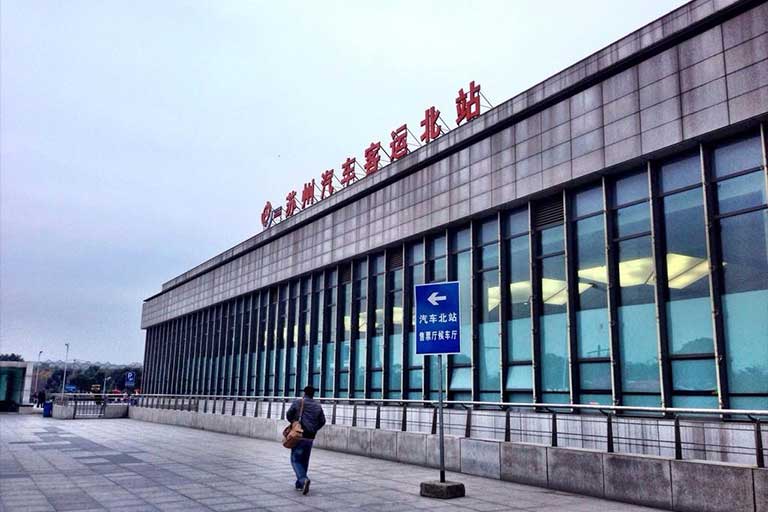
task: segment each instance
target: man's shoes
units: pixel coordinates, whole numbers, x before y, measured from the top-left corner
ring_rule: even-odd
[[[302,492],[303,495],[307,495],[309,491],[311,481],[307,478],[304,483],[303,487]]]

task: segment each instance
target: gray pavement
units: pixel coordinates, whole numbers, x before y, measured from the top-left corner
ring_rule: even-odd
[[[197,511],[275,510],[294,512],[314,510],[351,511],[471,510],[476,511],[524,510],[541,511],[648,511],[652,509],[494,480],[449,473],[449,478],[466,484],[467,497],[447,502],[419,497],[419,481],[437,478],[437,470],[317,449],[313,451],[310,467],[311,491],[307,497],[293,490],[294,477],[288,461],[288,452],[277,443],[126,419],[61,421],[33,415],[0,414],[0,512],[36,511]]]

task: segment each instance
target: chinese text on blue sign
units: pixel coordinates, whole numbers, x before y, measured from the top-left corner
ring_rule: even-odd
[[[425,354],[456,353],[460,352],[460,325],[459,282],[444,282],[419,285],[415,285],[416,313],[416,335],[417,354]]]

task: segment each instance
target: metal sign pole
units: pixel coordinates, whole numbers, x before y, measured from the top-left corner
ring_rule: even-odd
[[[428,481],[420,483],[420,496],[444,499],[457,498],[465,496],[465,488],[462,483],[446,481],[445,461],[444,406],[443,389],[446,378],[443,363],[445,354],[459,353],[461,348],[460,325],[460,284],[454,281],[450,282],[420,284],[414,285],[415,309],[416,314],[415,327],[416,353],[437,356],[439,383],[438,389],[437,420],[439,424],[439,432],[437,437],[440,475],[439,481]]]
[[[445,471],[444,446],[443,397],[443,354],[438,354],[439,376],[440,381],[439,388],[439,450],[440,472],[440,482],[445,484]]]

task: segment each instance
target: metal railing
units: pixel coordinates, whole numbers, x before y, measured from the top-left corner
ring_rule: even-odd
[[[768,410],[668,408],[595,405],[460,401],[446,401],[445,432],[458,437],[541,444],[556,447],[580,447],[615,453],[634,453],[666,456],[679,460],[711,460],[751,464],[761,468],[765,467],[767,433],[763,424],[768,418]],[[325,405],[329,424],[435,434],[437,430],[437,401],[386,399],[316,398]],[[225,415],[284,419],[288,406],[297,397],[151,394],[133,397],[132,405],[151,408]]]
[[[106,407],[111,404],[127,404],[129,400],[121,395],[78,393],[70,393],[60,394],[53,394],[54,405],[73,407],[73,419],[103,418]]]

